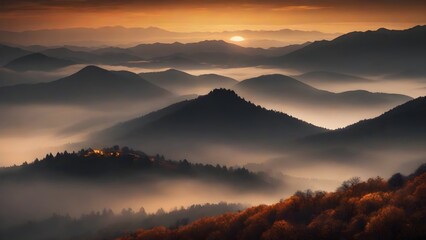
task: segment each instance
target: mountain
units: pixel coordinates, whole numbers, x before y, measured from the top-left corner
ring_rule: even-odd
[[[204,40],[204,41],[189,43],[179,43],[181,42],[168,43],[140,44],[136,46],[128,48],[122,48],[112,47],[97,49],[93,53],[118,53],[136,56],[146,60],[138,63],[134,63],[135,66],[167,67],[196,67],[205,65],[210,67],[217,66],[235,67],[238,66],[250,66],[262,64],[271,57],[283,55],[301,48],[310,43],[265,49],[245,47],[219,40]]]
[[[207,74],[196,76],[174,69],[170,69],[165,71],[159,72],[150,72],[138,74],[143,78],[147,80],[156,85],[175,93],[184,94],[191,94],[203,92],[208,92],[215,88],[228,88],[237,83],[237,81],[231,78],[215,74]]]
[[[3,103],[67,103],[85,103],[83,104],[133,100],[152,100],[172,96],[169,92],[152,84],[133,73],[124,71],[113,72],[94,66],[89,66],[82,69],[76,73],[64,78],[50,82],[34,84],[26,84],[4,87],[0,88],[0,102]]]
[[[224,53],[237,55],[238,54],[253,56],[259,55],[270,56],[285,54],[299,49],[307,44],[265,49],[261,48],[256,48],[244,47],[221,40],[205,40],[200,42],[188,43],[184,43],[176,42],[171,44],[167,43],[141,44],[134,47],[128,48],[126,50],[135,54],[138,56],[146,58],[154,58],[167,56],[180,53],[190,55],[204,53]]]
[[[133,55],[148,60],[125,65],[134,66],[162,67],[189,68],[223,66],[246,66],[257,65],[267,59],[267,54],[271,54],[272,50],[268,50],[259,48],[246,48],[233,44],[218,40],[206,40],[201,42],[189,43],[179,43],[181,42],[168,43],[140,44],[136,46],[128,48],[109,48],[96,50],[97,53],[117,53]],[[279,52],[282,50],[275,50]]]
[[[280,56],[285,55],[300,49],[309,45],[312,42],[304,42],[306,43],[298,44],[294,44],[282,47],[273,47],[266,49],[260,53],[259,54],[272,57],[276,56]]]
[[[119,240],[196,239],[249,240],[303,239],[308,240],[318,239],[322,240],[329,239],[424,239],[426,235],[426,224],[424,220],[426,207],[424,200],[426,184],[425,166],[423,164],[423,170],[408,177],[398,174],[386,181],[379,177],[369,179],[362,183],[359,178],[353,178],[342,183],[341,187],[334,192],[310,191],[299,191],[290,197],[274,204],[254,206],[237,213],[228,213],[213,217],[204,218],[182,227],[173,229],[158,226],[150,229],[141,229],[135,232],[124,234]]]
[[[397,73],[412,68],[425,68],[426,58],[426,26],[417,26],[412,28],[404,30],[390,30],[382,28],[376,31],[356,32],[352,32],[341,36],[331,41],[317,41],[303,48],[274,59],[273,63],[283,66],[308,71],[333,71],[338,70],[346,73],[361,74],[382,74]]]
[[[370,148],[377,145],[382,146],[404,147],[415,148],[419,146],[423,148],[426,141],[426,97],[420,97],[396,107],[381,115],[375,118],[361,121],[357,123],[341,129],[331,132],[309,137],[304,140],[307,143],[322,146],[334,147],[339,146],[350,146],[359,145],[366,146]]]
[[[31,53],[33,54],[26,55],[11,61],[5,65],[5,68],[11,69],[15,71],[49,71],[54,70],[65,67],[75,64],[74,62],[67,60],[51,57],[45,55],[40,53]]]
[[[247,66],[258,65],[264,62],[270,57],[276,57],[299,49],[309,44],[309,43],[291,45],[283,47],[276,47],[267,49],[244,47],[218,40],[206,40],[201,42],[185,43],[176,42],[174,43],[164,43],[142,44],[132,47],[127,48],[119,47],[107,47],[94,49],[71,46],[53,47],[51,48],[43,46],[33,45],[25,48],[27,48],[49,57],[71,61],[76,63],[103,64],[116,64],[139,67],[190,67],[192,68],[206,66]],[[15,48],[29,53],[24,55],[30,54],[31,52]],[[15,49],[10,47],[4,46],[11,49]],[[14,57],[7,62],[16,58]]]
[[[365,83],[372,82],[371,80],[364,78],[352,75],[343,74],[334,72],[320,71],[312,71],[314,72],[309,72],[299,75],[293,77],[295,78],[302,81],[306,83],[324,83],[328,84],[337,83],[342,84],[361,83]]]
[[[0,65],[4,66],[3,65],[13,60],[26,55],[31,54],[31,52],[26,50],[20,49],[22,48],[12,47],[0,44],[0,53],[1,51],[0,60]]]
[[[90,53],[88,52],[78,51],[74,51],[64,47],[59,47],[61,48],[50,48],[42,51],[41,53],[47,56],[57,58],[64,59],[75,62],[82,63],[93,63],[97,61],[98,56]]]
[[[329,104],[326,106],[344,106],[348,107],[361,106],[394,106],[413,99],[407,96],[397,94],[375,93],[359,90],[336,93],[318,89],[285,75],[274,74],[272,75],[265,75],[258,77],[245,80],[238,83],[234,88],[241,95],[255,101],[284,104],[312,105],[323,104]]]
[[[326,130],[312,125],[285,114],[268,110],[250,103],[241,98],[232,91],[223,89],[215,89],[208,94],[193,100],[183,101],[139,118],[122,123],[93,135],[90,141],[99,144],[107,144],[111,142],[133,146],[143,146],[151,151],[163,150],[168,154],[172,152],[178,155],[184,153],[191,154],[201,149],[221,145],[232,147],[251,147],[255,149],[280,149],[287,141],[316,133],[325,132]]]
[[[96,52],[96,50],[92,52],[71,50],[62,46],[61,48],[57,48],[49,49],[42,51],[42,53],[48,56],[59,58],[81,63],[102,64],[113,64],[124,63],[134,61],[141,61],[142,59],[136,56],[127,53],[121,52]]]

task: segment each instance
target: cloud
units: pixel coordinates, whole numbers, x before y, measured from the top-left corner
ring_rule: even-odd
[[[293,10],[314,10],[333,7],[342,8],[355,8],[372,6],[397,8],[416,7],[426,8],[426,3],[422,0],[407,0],[403,1],[395,0],[378,0],[374,1],[368,0],[349,0],[345,1],[339,0],[324,0],[320,1],[316,0],[237,0],[232,1],[228,0],[147,0],[142,1],[132,0],[42,0],[37,1],[27,0],[2,0],[2,4],[0,11],[4,12],[11,11],[30,11],[39,10],[62,9],[81,9],[86,10],[90,9],[95,10],[121,8],[146,8],[155,7],[168,8],[191,7],[235,6],[260,7],[286,11]]]

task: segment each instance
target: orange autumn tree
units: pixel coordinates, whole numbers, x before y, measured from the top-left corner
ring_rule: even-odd
[[[426,239],[426,165],[422,165],[415,173],[407,177],[396,176],[403,181],[396,186],[392,178],[388,181],[378,177],[362,182],[356,179],[352,179],[346,182],[335,192],[330,193],[306,191],[297,193],[291,197],[276,204],[268,206],[264,205],[253,207],[237,213],[230,213],[214,217],[204,218],[177,229],[170,229],[163,227],[159,227],[148,230],[142,230],[118,239],[123,240],[153,240],[157,239],[174,240],[197,240],[201,239],[214,240],[243,240],[260,239],[264,240],[337,239]]]

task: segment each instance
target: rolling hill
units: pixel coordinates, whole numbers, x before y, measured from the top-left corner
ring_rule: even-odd
[[[90,141],[99,144],[107,144],[111,142],[133,146],[143,146],[151,151],[157,151],[161,149],[170,156],[169,152],[180,153],[191,153],[203,148],[217,145],[225,145],[231,147],[251,147],[255,149],[279,149],[288,141],[309,135],[326,131],[326,130],[307,123],[285,114],[267,110],[261,107],[250,103],[241,98],[232,91],[223,89],[215,89],[205,96],[201,96],[196,99],[178,103],[136,119],[122,123],[93,135]]]
[[[117,72],[109,71],[103,69],[95,66],[89,66],[82,69],[76,73],[64,78],[47,83],[29,84],[1,87],[0,90],[0,103],[77,103],[84,104],[120,101],[139,100],[149,100],[160,99],[172,95],[171,93],[146,81],[134,73],[122,71]]]
[[[125,147],[114,146],[109,148],[97,149],[90,148],[71,153],[65,152],[55,154],[48,154],[42,159],[30,163],[12,167],[0,168],[0,179],[5,182],[28,181],[30,182],[39,179],[58,182],[63,181],[101,182],[105,184],[109,184],[119,181],[129,184],[141,184],[140,180],[154,179],[161,177],[159,181],[170,179],[192,179],[200,181],[206,181],[213,180],[216,182],[249,191],[258,190],[265,188],[271,190],[278,186],[279,181],[270,177],[265,174],[260,174],[251,172],[244,168],[229,168],[221,166],[217,166],[191,163],[186,160],[168,160],[159,155],[148,155],[141,151],[135,150]]]
[[[13,60],[5,65],[5,69],[6,68],[16,71],[49,71],[54,70],[76,64],[72,61],[66,60],[47,56],[43,54],[39,53],[33,53]]]
[[[1,44],[0,45],[0,53],[1,51],[0,60],[0,65],[2,66],[7,63],[13,60],[23,56],[31,54],[31,52],[20,48],[8,46]]]
[[[96,55],[88,52],[80,51],[76,51],[63,47],[59,47],[61,48],[51,48],[41,51],[41,53],[47,56],[57,58],[64,59],[75,62],[82,63],[94,63],[98,61],[99,56]]]
[[[174,69],[170,69],[162,72],[150,72],[138,74],[143,78],[147,80],[156,85],[175,93],[184,94],[189,94],[200,93],[205,93],[210,91],[215,88],[228,88],[237,83],[237,81],[231,78],[215,74],[208,74],[196,76]]]
[[[357,107],[378,106],[393,107],[412,99],[413,98],[403,95],[397,94],[375,93],[360,90],[337,93],[327,91],[318,89],[285,75],[274,74],[272,75],[265,75],[239,82],[234,88],[241,95],[251,100],[272,103],[306,105],[316,106],[319,104],[328,104],[325,106],[336,106]]]

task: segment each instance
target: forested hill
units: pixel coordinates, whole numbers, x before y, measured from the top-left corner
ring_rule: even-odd
[[[273,205],[261,205],[236,213],[230,213],[214,217],[200,219],[191,224],[175,229],[159,227],[148,230],[142,230],[119,239],[124,240],[190,240],[200,239],[243,240],[282,240],[286,239],[299,240],[307,240],[374,239],[405,239],[418,240],[426,238],[426,221],[425,217],[426,205],[426,165],[422,165],[416,172],[407,177],[397,174],[387,181],[379,177],[360,182],[358,178],[354,178],[344,183],[336,192],[330,193],[309,191],[296,193],[294,196]]]
[[[27,180],[37,178],[49,180],[69,180],[110,182],[115,181],[127,181],[139,184],[144,184],[138,180],[188,179],[213,181],[217,183],[225,183],[253,189],[260,188],[272,188],[278,182],[264,174],[251,172],[244,168],[236,168],[217,165],[190,163],[186,159],[178,161],[168,160],[163,156],[157,155],[148,155],[143,152],[124,147],[115,146],[111,148],[97,149],[83,149],[78,152],[67,153],[47,154],[45,158],[17,166],[0,169],[0,179],[4,181]]]

